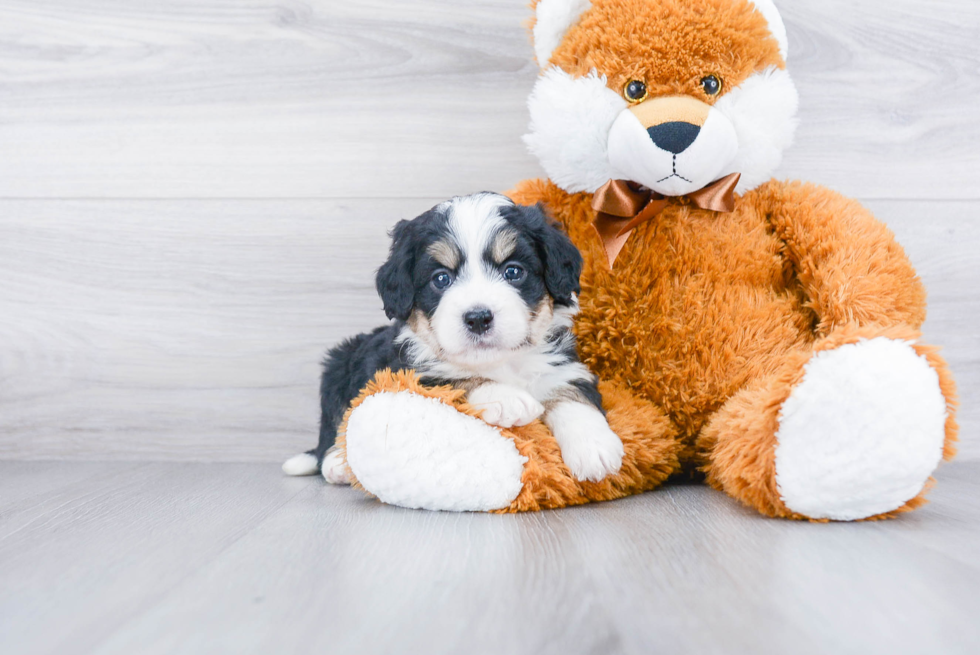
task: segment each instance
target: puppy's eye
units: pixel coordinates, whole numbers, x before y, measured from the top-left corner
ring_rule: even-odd
[[[521,266],[517,264],[509,264],[505,267],[503,275],[505,279],[510,282],[520,282],[525,278],[526,274],[525,269]]]
[[[453,277],[450,272],[443,270],[438,270],[432,276],[431,283],[434,288],[438,290],[443,290],[449,287],[453,282]]]
[[[715,96],[719,94],[722,89],[722,82],[716,75],[710,75],[701,79],[700,84],[705,93],[709,96]]]
[[[648,92],[647,86],[644,82],[637,80],[630,80],[624,88],[623,94],[629,103],[637,103],[641,102],[647,98]]]

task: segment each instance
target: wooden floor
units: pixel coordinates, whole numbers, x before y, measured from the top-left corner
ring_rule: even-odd
[[[893,521],[861,524],[813,524],[766,520],[699,485],[674,486],[615,503],[520,516],[418,512],[381,505],[348,488],[329,487],[318,478],[284,478],[274,465],[249,464],[0,462],[0,651],[6,655],[98,653],[358,653],[443,653],[570,654],[731,653],[772,654],[977,653],[980,631],[980,463],[954,463],[942,469],[929,507]]]

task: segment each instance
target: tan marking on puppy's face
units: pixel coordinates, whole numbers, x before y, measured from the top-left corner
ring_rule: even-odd
[[[423,311],[416,309],[411,314],[406,322],[408,326],[418,338],[435,352],[436,356],[441,357],[442,350],[432,328],[431,323]]]
[[[785,68],[776,38],[772,36],[766,18],[747,0],[646,0],[642,2],[624,2],[620,0],[593,0],[591,9],[584,14],[581,21],[570,29],[554,52],[551,61],[569,74],[582,78],[593,69],[608,77],[608,87],[620,95],[631,80],[641,81],[646,85],[649,98],[683,94],[712,105],[730,89],[736,88],[754,73],[770,67]],[[710,74],[722,81],[722,93],[711,97],[700,84]]]
[[[459,267],[461,260],[461,255],[458,246],[453,241],[446,239],[442,239],[431,244],[427,250],[428,254],[440,264],[450,270],[455,270]]]
[[[517,245],[517,236],[516,232],[508,228],[499,231],[495,236],[491,246],[491,255],[495,263],[502,264],[512,255]]]
[[[554,317],[554,300],[549,296],[545,296],[539,303],[535,309],[529,324],[528,344],[537,345],[543,342],[551,328]]]

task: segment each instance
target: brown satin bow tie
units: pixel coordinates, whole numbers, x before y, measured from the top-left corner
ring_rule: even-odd
[[[611,180],[595,191],[592,206],[598,213],[594,226],[603,244],[611,269],[633,230],[643,223],[657,217],[669,204],[671,199],[635,183],[622,180]],[[699,190],[679,198],[686,198],[697,207],[718,212],[731,213],[735,206],[735,190],[740,178],[740,173],[733,173]]]

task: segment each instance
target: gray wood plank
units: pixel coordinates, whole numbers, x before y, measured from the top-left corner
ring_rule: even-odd
[[[900,537],[906,527],[903,520],[889,534],[876,525],[848,524],[825,525],[761,520],[729,499],[694,486],[664,489],[675,510],[669,513],[651,512],[647,497],[566,514],[575,527],[570,531],[584,558],[592,564],[599,596],[618,605],[613,617],[627,652],[681,651],[703,653],[818,653],[971,652],[980,637],[980,629],[962,613],[961,599],[969,608],[980,607],[980,569],[912,545]],[[919,520],[933,530],[944,521],[925,511]],[[630,585],[623,585],[622,574],[631,571]],[[966,537],[976,549],[980,542],[975,535]],[[628,533],[608,526],[630,525]]]
[[[939,482],[929,495],[930,503],[927,511],[915,512],[905,517],[899,522],[883,522],[877,526],[881,533],[913,542],[919,546],[942,554],[969,568],[980,569],[980,539],[975,535],[971,536],[969,526],[975,524],[976,516],[980,515],[980,476],[978,476],[975,461],[968,465],[949,465],[942,468],[938,476]]]
[[[527,17],[526,0],[308,1],[272,5],[254,0],[167,0],[149,4],[108,0],[2,0],[0,10],[0,197],[427,197],[503,188],[541,172],[519,141],[527,122],[525,100],[537,75],[522,22]],[[870,198],[978,198],[980,122],[975,120],[980,88],[975,63],[980,57],[980,5],[973,0],[873,0],[798,0],[782,3],[792,42],[791,67],[802,92],[801,130],[781,174],[825,183],[852,195]]]
[[[980,541],[980,506],[975,502],[980,462],[944,466],[934,502],[917,513],[883,524],[808,524],[763,519],[704,486],[673,486],[620,502],[520,516],[464,515],[404,510],[378,504],[349,489],[328,486],[320,479],[285,479],[273,464],[151,464],[139,476],[117,464],[98,464],[114,488],[78,487],[77,498],[56,512],[39,508],[29,525],[0,542],[0,651],[7,653],[358,653],[688,653],[971,653],[980,637],[980,572],[976,558]],[[76,464],[0,462],[0,480],[17,474],[18,485],[44,494],[47,483]]]
[[[211,461],[271,461],[313,446],[318,415],[317,392],[318,362],[324,350],[344,337],[385,322],[373,286],[373,274],[388,249],[385,232],[398,218],[413,216],[437,201],[429,200],[266,201],[0,201],[0,377],[0,459],[165,459]],[[980,457],[980,273],[975,248],[980,241],[980,203],[887,202],[873,202],[870,207],[891,224],[929,287],[932,300],[926,338],[943,346],[961,386],[964,458]]]
[[[27,499],[11,519],[9,509],[0,516],[0,649],[5,653],[86,653],[108,634],[145,610],[200,566],[218,556],[296,494],[316,491],[279,475],[255,466],[221,465],[99,464],[99,476],[54,495],[46,491],[50,480],[73,471],[77,463],[60,462],[39,468],[37,464],[0,464],[0,478],[25,466],[32,474],[28,480],[21,475],[20,485],[49,498],[41,504]]]

